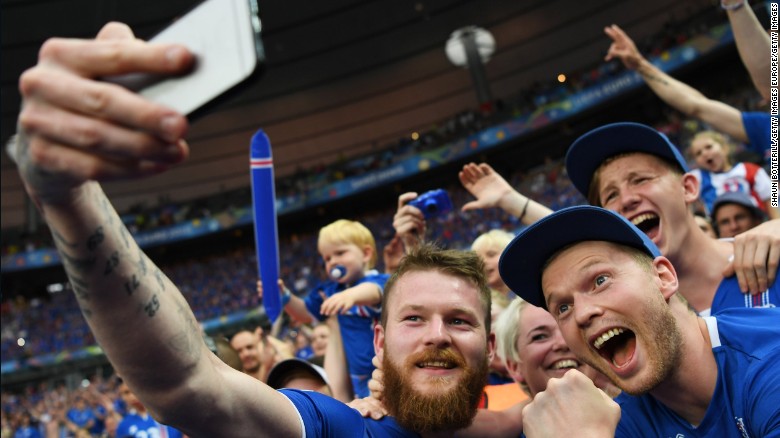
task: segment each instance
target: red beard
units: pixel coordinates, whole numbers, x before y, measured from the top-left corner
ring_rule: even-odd
[[[401,426],[418,433],[461,429],[470,425],[477,411],[478,404],[487,381],[488,365],[487,356],[479,363],[477,368],[468,367],[462,356],[448,348],[443,350],[430,349],[408,358],[403,368],[396,367],[386,354],[382,366],[384,373],[384,402],[390,413]],[[421,393],[414,388],[408,372],[402,370],[410,369],[422,361],[443,361],[452,363],[465,371],[457,385],[445,393],[427,394]]]

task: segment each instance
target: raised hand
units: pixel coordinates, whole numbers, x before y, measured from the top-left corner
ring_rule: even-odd
[[[47,41],[40,50],[38,64],[24,73],[19,80],[23,103],[19,118],[19,131],[14,144],[8,146],[19,167],[21,176],[30,195],[39,202],[62,202],[74,197],[73,189],[90,180],[103,181],[137,177],[164,171],[171,165],[181,161],[188,155],[188,146],[183,139],[188,127],[187,121],[181,114],[150,101],[120,86],[97,80],[102,77],[138,72],[173,74],[185,72],[193,63],[193,56],[183,46],[167,44],[149,44],[134,38],[131,30],[123,24],[109,22],[94,40],[84,40],[55,38]]]
[[[625,67],[633,70],[637,69],[644,58],[639,51],[634,42],[619,26],[614,24],[604,28],[604,32],[613,40],[605,57],[605,61],[609,61],[616,58],[621,60]]]

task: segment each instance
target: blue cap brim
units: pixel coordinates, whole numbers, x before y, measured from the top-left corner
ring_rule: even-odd
[[[640,230],[619,214],[599,207],[589,206],[576,206],[557,211],[536,222],[521,232],[505,249],[499,260],[499,272],[506,285],[517,295],[532,304],[547,309],[541,285],[543,267],[556,252],[571,244],[586,241],[603,241],[616,243],[639,249],[654,258],[661,255],[655,244]]]
[[[663,134],[651,127],[642,124],[631,122],[621,122],[606,125],[592,130],[579,137],[570,147],[566,155],[565,162],[567,172],[574,186],[587,198],[591,181],[595,172],[605,160],[622,153],[642,152],[658,156],[678,165],[683,172],[688,172],[688,167],[684,158],[675,145]]]

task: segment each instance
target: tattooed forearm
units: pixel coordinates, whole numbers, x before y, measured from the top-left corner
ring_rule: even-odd
[[[71,256],[61,247],[60,254],[66,265],[79,272],[86,272],[92,269],[95,265],[97,261],[97,257],[93,255],[83,259],[79,259]]]
[[[88,237],[87,242],[87,248],[89,251],[93,251],[103,242],[105,237],[103,231],[103,227],[100,225],[92,235]]]
[[[103,274],[107,276],[111,274],[116,266],[120,263],[119,254],[116,250],[108,257]]]
[[[138,278],[134,273],[131,278],[125,284],[125,290],[127,294],[128,295],[132,295],[140,286],[140,282]]]
[[[69,279],[74,292],[79,299],[83,301],[88,301],[92,294],[88,291],[89,287],[88,283],[82,279],[74,275],[70,275]]]
[[[165,285],[162,272],[158,269],[156,269],[154,275],[161,290],[165,292]]]
[[[126,249],[130,247],[130,239],[129,232],[125,226],[123,225],[125,224],[120,224],[119,227],[119,231],[120,235],[122,238],[124,245]]]
[[[178,294],[175,298],[177,306],[177,311],[181,323],[177,325],[183,330],[169,339],[168,344],[174,349],[182,353],[192,360],[197,359],[200,353],[198,340],[202,341],[200,334],[200,328],[189,310],[183,297]]]
[[[63,248],[69,248],[73,249],[77,247],[77,244],[75,243],[68,242],[56,229],[52,228],[50,228],[52,234],[56,242]]]
[[[137,262],[137,266],[141,274],[141,276],[146,276],[147,272],[146,257],[144,253],[139,253],[139,258]]]
[[[113,211],[113,207],[111,205],[107,197],[97,195],[99,200],[101,209],[103,211],[104,215],[107,219],[109,225],[113,225],[114,220],[114,216],[111,212]]]
[[[157,294],[154,294],[149,302],[144,305],[144,310],[150,318],[155,316],[160,307],[160,303],[158,299]]]

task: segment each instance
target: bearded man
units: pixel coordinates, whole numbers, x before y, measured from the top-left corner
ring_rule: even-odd
[[[182,45],[146,43],[135,38],[127,25],[111,23],[102,28],[96,40],[50,39],[41,50],[38,64],[21,75],[20,84],[24,101],[19,120],[19,133],[6,148],[18,164],[24,185],[50,227],[83,314],[112,364],[138,398],[161,423],[173,425],[191,437],[402,436],[444,434],[469,423],[476,410],[476,400],[485,382],[488,356],[494,344],[490,329],[490,293],[477,255],[426,248],[408,259],[385,290],[383,323],[375,329],[376,353],[391,367],[395,367],[403,389],[412,403],[390,402],[397,419],[368,420],[344,404],[319,393],[291,390],[277,391],[254,378],[226,365],[205,346],[197,320],[180,291],[144,254],[125,227],[100,186],[100,181],[132,179],[160,172],[185,159],[190,150],[184,139],[188,122],[183,115],[127,90],[96,78],[132,73],[183,74],[193,66],[194,55]],[[459,392],[463,386],[479,390],[464,396]],[[409,409],[425,412],[424,417],[408,413]],[[452,400],[436,409],[439,400]]]

